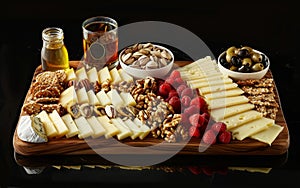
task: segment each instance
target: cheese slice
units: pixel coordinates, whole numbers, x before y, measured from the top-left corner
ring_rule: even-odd
[[[199,59],[194,61],[194,62],[191,63],[179,68],[179,70],[187,70],[194,69],[192,68],[202,65],[206,66],[204,65],[209,64],[206,62],[210,62],[212,61],[211,56],[206,56],[204,57]]]
[[[118,69],[119,75],[120,75],[122,80],[131,83],[129,82],[133,82],[133,77],[131,76],[122,69]]]
[[[247,103],[249,102],[249,100],[246,96],[242,95],[238,95],[240,96],[234,96],[222,98],[219,98],[211,100],[206,100],[206,101],[208,105],[208,109],[212,109],[223,108],[235,105]]]
[[[225,78],[217,80],[212,80],[204,82],[198,82],[194,81],[192,82],[188,82],[189,86],[193,89],[205,87],[217,85],[226,84],[232,83],[234,81],[230,78]]]
[[[66,81],[76,80],[77,77],[76,76],[75,72],[73,68],[68,68],[70,69],[65,70],[65,72],[67,76]]]
[[[100,105],[100,103],[94,91],[93,90],[89,90],[87,93],[89,104],[94,105]]]
[[[88,79],[90,82],[90,83],[94,83],[99,82],[99,79],[96,67],[95,67],[91,68],[91,69],[87,71],[87,75]]]
[[[253,109],[254,109],[255,106],[253,104],[249,103],[243,103],[245,104],[240,104],[227,107],[223,108],[212,109],[210,112],[211,118],[216,121],[220,121],[231,116]]]
[[[79,131],[71,115],[71,114],[68,113],[66,114],[61,117],[64,122],[68,128],[69,132],[66,134],[66,138],[68,138],[78,135]]]
[[[121,106],[125,106],[125,104],[122,98],[119,93],[116,89],[112,89],[110,90],[111,94],[111,98],[112,106],[113,104],[115,108],[116,106],[116,108]],[[109,94],[108,95],[109,97]]]
[[[106,81],[107,81],[111,82],[112,80],[112,79],[111,75],[107,66],[106,66],[102,68],[98,71],[98,75],[100,83],[101,84]]]
[[[150,127],[149,127],[143,123],[140,119],[136,118],[134,118],[133,122],[139,127],[142,132],[139,136],[139,137],[142,141],[151,131]]]
[[[270,147],[274,141],[284,128],[284,127],[277,124],[273,124],[273,125],[264,130],[257,133],[249,137],[251,138],[259,141],[262,142],[267,143]]]
[[[112,79],[112,82],[110,83],[115,84],[117,84],[122,81],[122,79],[116,67],[115,67],[110,70],[110,74]]]
[[[106,130],[105,137],[107,139],[112,137],[116,135],[121,132],[117,127],[113,124],[112,123],[108,117],[109,116],[103,115],[105,116],[98,116],[97,118],[98,120],[105,129]]]
[[[99,101],[101,105],[105,106],[111,104],[112,104],[111,100],[107,95],[104,90],[100,90],[96,95],[96,96]]]
[[[57,136],[55,137],[62,137],[66,135],[69,131],[68,127],[66,125],[56,110],[53,110],[50,114],[49,112],[49,117],[55,126],[57,131]]]
[[[35,115],[40,118],[41,121],[44,125],[44,127],[46,131],[47,137],[50,138],[56,137],[58,134],[58,132],[55,126],[51,120],[47,112],[43,110],[43,112],[42,110],[39,114]]]
[[[87,73],[85,67],[80,67],[82,68],[77,69],[75,72],[78,82],[79,81],[83,80],[88,79]]]
[[[242,112],[224,119],[222,120],[221,121],[225,123],[227,125],[227,129],[230,130],[237,127],[242,125],[250,121],[258,119],[262,117],[263,116],[262,113],[259,112],[255,110],[251,110],[243,112]]]
[[[78,138],[82,139],[87,138],[93,135],[94,134],[93,130],[90,125],[89,123],[84,116],[81,116],[75,119],[74,120],[75,123],[79,131]]]
[[[215,72],[213,73],[208,74],[210,75],[202,74],[198,74],[194,73],[196,74],[185,73],[181,73],[181,77],[185,80],[189,81],[192,80],[205,79],[210,77],[223,76],[225,76],[221,73],[219,72]]]
[[[131,119],[128,119],[123,122],[127,125],[126,126],[134,133],[131,135],[131,139],[133,139],[133,140],[140,136],[143,132]]]
[[[242,140],[255,134],[261,131],[265,130],[274,124],[276,122],[272,119],[263,117],[258,119],[257,119],[244,124],[240,126],[230,130],[232,133],[232,137],[233,139]]]
[[[76,92],[74,85],[73,85],[69,87],[62,92],[60,96],[59,103],[65,108],[67,108],[68,104],[74,104],[78,102],[78,100]]]
[[[122,140],[132,135],[133,134],[131,130],[126,126],[124,125],[123,120],[122,120],[119,118],[115,118],[111,119],[112,122],[120,131],[121,132],[116,135],[118,139],[118,140]]]
[[[78,103],[82,104],[85,103],[89,103],[89,100],[86,89],[84,88],[86,87],[83,87],[79,89],[76,91],[76,94],[78,99]]]
[[[120,95],[122,99],[124,102],[124,106],[135,106],[136,104],[136,102],[131,94],[132,93],[126,92],[120,92]]]
[[[188,84],[195,83],[204,82],[208,82],[217,80],[221,80],[225,78],[229,78],[228,76],[221,74],[216,75],[209,76],[206,78],[199,78],[188,80],[187,81]]]
[[[238,87],[237,83],[230,83],[228,84],[223,84],[211,86],[204,87],[202,88],[198,88],[199,93],[202,95],[204,95],[208,93],[218,92],[227,90],[232,89]]]
[[[97,138],[104,135],[106,132],[105,128],[102,125],[95,116],[90,116],[92,117],[87,118],[87,120],[90,126],[93,130],[92,138]]]
[[[244,93],[244,91],[238,87],[235,88],[223,91],[210,93],[203,95],[203,96],[206,100],[210,100],[218,98],[223,98],[227,97],[236,96],[240,95]]]

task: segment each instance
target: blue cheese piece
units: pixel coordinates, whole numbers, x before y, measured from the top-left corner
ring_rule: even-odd
[[[35,116],[29,116],[25,115],[27,116],[21,116],[19,120],[19,124],[17,130],[17,134],[18,136],[22,141],[34,143],[44,143],[48,141],[48,140],[44,126],[40,119],[41,118],[39,118]]]

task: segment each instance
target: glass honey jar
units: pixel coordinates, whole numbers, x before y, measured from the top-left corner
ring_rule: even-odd
[[[42,32],[43,48],[42,46],[41,55],[41,60],[42,68],[43,70],[54,71],[62,69],[64,70],[69,68],[69,58],[67,49],[64,43],[64,33],[62,29],[61,28],[53,27],[48,27],[50,28],[45,28]]]

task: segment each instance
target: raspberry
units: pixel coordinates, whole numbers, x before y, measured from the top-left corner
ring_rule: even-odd
[[[215,132],[212,130],[210,129],[206,131],[205,132],[202,138],[204,142],[204,143],[209,144],[211,145],[216,143],[217,140]]]
[[[199,138],[200,136],[200,132],[199,128],[195,126],[191,126],[189,129],[189,135],[190,137],[194,137]]]
[[[190,88],[188,87],[186,88],[182,91],[180,96],[183,97],[184,96],[188,96],[192,98],[193,96],[193,90]]]
[[[174,79],[173,79],[169,77],[164,81],[167,83],[171,85],[175,84],[174,83]]]
[[[181,105],[181,103],[179,97],[175,96],[174,96],[170,98],[168,102],[173,108],[175,112],[176,113],[180,113]]]
[[[199,96],[195,96],[197,97],[192,98],[190,104],[191,105],[197,105],[201,111],[202,112],[207,112],[207,104],[203,97]]]
[[[165,82],[166,83],[161,84],[159,87],[159,94],[163,96],[168,96],[169,93],[172,88],[171,85]]]
[[[200,110],[199,109],[196,105],[192,105],[190,106],[186,108],[185,107],[184,113],[188,115],[191,115],[197,113],[199,114]]]
[[[189,121],[189,116],[186,114],[182,113],[181,116],[181,122],[180,120],[181,125],[185,126],[186,127],[192,126],[191,125]]]
[[[192,173],[196,175],[197,175],[202,173],[202,171],[201,167],[197,166],[189,166],[188,168],[191,172]]]
[[[230,142],[231,140],[231,136],[232,138],[231,133],[232,132],[230,132],[226,130],[227,131],[220,132],[220,134],[218,136],[218,142],[221,143],[226,144]]]
[[[226,124],[222,122],[218,122],[214,123],[211,127],[211,129],[217,134],[221,133],[225,131],[226,131],[227,127],[226,129]]]
[[[175,85],[179,85],[184,84],[184,80],[180,77],[176,77],[178,78],[175,78],[174,83],[175,81]]]
[[[177,70],[173,70],[170,75],[169,78],[176,80],[174,79],[181,77],[181,75],[179,71]]]
[[[182,84],[178,86],[176,90],[177,90],[177,93],[181,96],[182,91],[186,88],[187,88],[187,85],[183,84]]]
[[[179,98],[178,94],[176,90],[172,89],[171,89],[168,94],[167,97],[166,101],[168,101],[173,97],[175,96]],[[181,99],[179,99],[179,100],[180,100]]]
[[[189,121],[192,126],[201,127],[203,125],[204,121],[203,115],[202,117],[199,113],[196,113],[194,114],[189,117]]]
[[[183,106],[184,107],[185,107],[189,106],[191,99],[189,96],[184,96],[181,98],[181,102]]]

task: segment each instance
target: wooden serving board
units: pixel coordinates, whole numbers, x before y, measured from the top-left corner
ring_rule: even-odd
[[[224,155],[243,156],[247,155],[251,156],[258,155],[281,155],[286,153],[289,147],[290,142],[288,126],[287,126],[281,106],[277,89],[275,86],[276,99],[280,107],[276,118],[275,123],[284,127],[282,131],[278,136],[271,146],[267,144],[248,138],[244,139],[243,141],[233,140],[228,144],[214,144],[207,148],[207,146],[201,143],[202,140],[193,138],[187,143],[165,143],[161,144],[163,140],[152,138],[150,135],[143,140],[131,140],[130,137],[118,142],[115,138],[107,139],[103,138],[91,139],[78,139],[77,137],[71,138],[63,138],[50,140],[46,143],[30,143],[20,140],[16,132],[18,124],[17,123],[13,138],[13,146],[16,153],[27,156],[50,155],[93,155],[101,153],[102,154],[143,154],[149,155],[166,154],[172,154],[175,152],[182,155]],[[75,68],[80,65],[80,61],[71,61],[70,65]],[[179,66],[183,66],[189,63],[188,61],[178,61],[174,62]],[[124,147],[124,145],[132,146],[133,150],[136,148],[136,152],[129,152],[127,147]],[[35,71],[33,77],[41,71],[41,66],[38,66]],[[273,77],[270,69],[265,77]],[[148,148],[145,150],[138,150],[142,148]],[[29,94],[29,90],[27,94],[25,101]],[[21,110],[20,117],[23,113]],[[154,147],[159,144],[159,147]],[[182,148],[179,151],[178,148]]]

